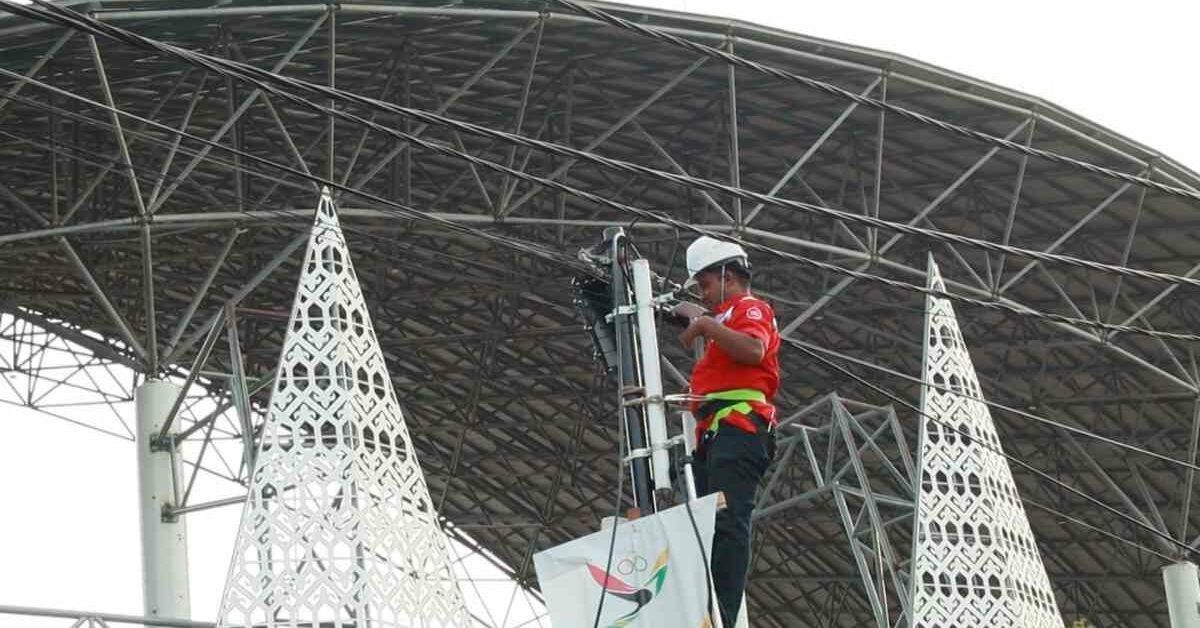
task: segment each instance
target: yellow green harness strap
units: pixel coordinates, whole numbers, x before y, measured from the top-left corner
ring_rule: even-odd
[[[733,412],[738,412],[749,416],[753,410],[750,401],[766,403],[766,396],[763,392],[752,389],[734,389],[705,394],[704,397],[709,400],[726,401],[733,401],[740,402],[727,405],[714,412],[712,421],[706,431],[713,432],[717,431],[721,420]]]

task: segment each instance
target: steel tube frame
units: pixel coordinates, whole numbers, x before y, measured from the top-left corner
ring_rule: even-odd
[[[132,197],[135,202],[139,215],[143,220],[140,232],[140,238],[142,265],[142,277],[143,307],[146,318],[146,374],[152,377],[157,373],[159,356],[158,349],[153,266],[148,213],[132,161],[121,121],[113,95],[98,43],[94,35],[89,35],[88,40],[93,59],[94,65],[105,100],[109,107],[110,120],[113,125],[121,159],[125,167]]]
[[[712,18],[668,11],[640,8],[637,14],[687,20],[694,24],[716,28],[720,32],[704,31],[686,27],[656,26],[661,31],[697,40],[721,43],[731,42],[739,48],[790,58],[817,62],[852,71],[886,76],[898,81],[1043,122],[1081,142],[1117,154],[1134,166],[1144,168],[1156,161],[1183,173],[1191,172],[1178,163],[1082,118],[1050,102],[900,55],[844,45],[832,45],[836,49],[852,53],[869,53],[889,69],[855,62],[808,50],[830,48],[832,43],[737,20]],[[276,6],[103,12],[96,15],[99,19],[112,21],[219,16],[322,13],[328,10],[328,5],[299,4]],[[385,15],[435,16],[516,20],[537,20],[543,13],[533,11],[438,7],[411,7],[351,4],[336,5],[339,12]],[[566,13],[549,13],[548,17],[554,23],[598,25],[592,18]],[[0,30],[0,35],[52,28],[46,25],[36,24]],[[781,37],[797,44],[794,48],[760,41],[753,36]],[[631,7],[598,2],[592,5],[606,10],[629,13]],[[1193,185],[1170,173],[1162,175],[1181,187],[1196,189]],[[921,78],[917,74],[945,77],[947,83],[965,86],[956,87]],[[81,0],[70,0],[66,5],[86,4]],[[1134,155],[1132,150],[1153,156],[1145,158]],[[1119,140],[1124,147],[1119,147],[1109,139]],[[731,28],[746,35],[730,34]],[[1013,105],[1013,100],[1029,104]],[[993,98],[980,91],[996,94]],[[912,68],[911,72],[902,71],[904,67]]]
[[[216,212],[189,214],[172,214],[155,217],[155,224],[160,226],[185,224],[198,225],[209,223],[243,223],[249,220],[279,220],[290,216],[300,223],[311,221],[312,210],[293,209],[276,211]],[[833,254],[842,257],[878,264],[914,277],[925,277],[923,270],[883,258],[874,258],[866,252],[748,227],[743,230],[747,235]],[[1050,321],[1047,325],[1061,329],[1132,362],[1152,373],[1164,378],[1190,394],[1200,392],[1197,386],[1180,378],[1115,344],[1111,334],[1104,338],[1069,324]],[[527,217],[510,217],[501,219],[487,215],[431,212],[432,216],[465,224],[509,224],[550,225],[601,228],[628,225],[623,221],[599,220],[563,220]],[[81,233],[128,230],[138,227],[136,219],[118,219],[90,224],[46,229],[0,236],[0,244]],[[348,208],[340,211],[342,217],[395,218],[389,212],[362,208]],[[948,285],[969,294],[987,298],[994,296],[991,292],[948,280]],[[194,333],[185,344],[168,355],[164,362],[170,362],[200,338]],[[639,222],[632,229],[670,231],[669,225]],[[734,229],[728,224],[697,225],[706,230],[729,232]],[[999,297],[999,301],[1009,305],[1031,311],[1029,307],[1008,297]],[[248,288],[244,288],[239,294],[246,294],[266,277],[257,277]],[[283,261],[276,259],[271,267]],[[303,242],[301,234],[295,242]],[[1200,272],[1200,263],[1193,270]]]
[[[766,194],[774,197],[796,174],[808,161],[827,141],[858,107],[859,103],[851,103],[842,112],[792,165],[776,182]],[[881,76],[874,79],[865,89],[860,92],[860,96],[867,96],[879,86],[885,78]],[[755,219],[765,206],[763,203],[758,203],[751,210],[743,223],[747,225]],[[877,194],[880,186],[877,180],[876,189]],[[878,196],[876,202],[876,212],[878,207]],[[735,183],[735,187],[740,187],[740,183]],[[880,115],[884,114],[881,110]]]
[[[143,220],[132,218],[128,220],[96,222],[84,225],[63,225],[51,226],[47,224],[48,228],[22,234],[8,234],[0,235],[0,242],[5,242],[7,238],[12,237],[12,242],[23,241],[36,241],[32,238],[39,238],[54,235],[66,235],[74,233],[95,233],[105,231],[119,232],[124,231],[144,230],[151,233],[168,232],[181,226],[195,225],[203,228],[208,225],[243,223],[248,220],[271,220],[273,225],[280,222],[278,215],[273,212],[261,212],[254,216],[246,217],[254,213],[240,214],[229,212],[215,212],[211,215],[170,215],[156,216],[154,224],[148,224]],[[1078,327],[1067,325],[1053,324],[1056,328],[1067,330],[1070,334],[1079,336],[1083,341],[1093,346],[1104,347],[1098,351],[1108,352],[1113,350],[1117,351],[1116,355],[1123,357],[1130,357],[1138,360],[1137,365],[1146,369],[1145,373],[1151,376],[1144,379],[1153,380],[1156,375],[1169,375],[1164,388],[1178,384],[1185,387],[1186,392],[1161,394],[1187,397],[1193,395],[1197,385],[1195,380],[1187,376],[1186,371],[1174,355],[1170,354],[1178,370],[1185,373],[1181,376],[1177,373],[1171,374],[1166,370],[1171,367],[1158,363],[1152,363],[1157,357],[1148,360],[1136,357],[1140,355],[1150,355],[1157,356],[1158,354],[1148,350],[1146,344],[1133,342],[1123,343],[1125,349],[1119,346],[1113,347],[1109,345],[1113,339],[1113,335],[1094,335],[1089,333],[1086,327]],[[403,15],[443,15],[454,17],[487,19],[492,18],[526,19],[535,20],[544,18],[547,26],[551,27],[561,22],[596,24],[586,19],[576,19],[572,16],[564,16],[551,13],[545,15],[530,11],[523,12],[527,15],[518,16],[513,12],[498,10],[481,11],[452,8],[423,8],[411,10],[407,7],[399,7],[397,11],[390,11],[391,7],[380,8],[369,6],[345,5],[332,8],[326,5],[297,5],[297,7],[310,6],[312,13],[324,11],[344,11],[363,15],[386,14]],[[760,238],[776,242],[784,242],[808,249],[823,251],[835,256],[844,255],[846,259],[856,259],[866,262],[873,259],[880,266],[908,274],[912,270],[897,262],[879,259],[873,232],[868,231],[869,235],[864,246],[864,251],[858,252],[835,246],[836,240],[829,243],[812,240],[801,242],[796,238],[789,239],[776,233],[758,234]],[[561,232],[568,227],[579,228],[601,227],[624,224],[618,221],[566,219],[567,214],[565,206],[563,213],[558,219],[541,219],[528,217],[497,219],[493,216],[465,214],[441,214],[445,216],[455,216],[455,220],[465,223],[485,225],[501,225],[505,223],[512,225],[541,225],[558,228]],[[748,50],[778,52],[782,54],[791,52],[781,46],[777,46],[773,48],[762,46],[760,42],[751,42],[739,36],[727,34],[735,31],[744,35],[743,25],[729,23],[724,35],[718,36],[711,33],[705,34],[705,38],[724,42],[737,41],[738,49],[744,52]],[[262,13],[264,9],[269,10],[271,14],[285,14],[295,7],[271,7],[267,8],[245,7],[222,7],[211,10],[199,9],[194,11],[194,16],[208,16],[221,15],[225,12],[230,15],[234,15],[240,12],[247,15]],[[989,296],[996,294],[1003,272],[998,271],[980,282],[983,287],[973,285],[969,287],[971,293]],[[1043,115],[1053,115],[1053,111],[1044,113],[1039,111],[1031,112],[1024,108],[1014,107],[1010,104],[1006,111],[1017,112],[1023,112],[1032,123],[1027,127],[1027,145],[1032,143],[1035,126],[1043,121]],[[895,81],[901,81],[896,85],[906,92],[919,84],[901,73],[881,71],[877,68],[864,65],[859,68],[871,72],[879,72],[878,77],[886,76]],[[930,81],[924,81],[930,89],[934,89],[939,93],[950,93],[960,97],[967,98],[974,102],[993,104],[991,99],[984,95],[977,95],[973,96],[960,90],[935,85]],[[1014,186],[1016,190],[1013,195],[1010,208],[1011,212],[1007,230],[1006,239],[1010,233],[1016,217],[1015,213],[1024,179],[1024,163],[1022,163],[1022,171],[1018,176]],[[404,221],[396,220],[392,219],[382,224],[370,224],[370,229],[389,234],[408,228]],[[135,11],[115,12],[117,17],[112,17],[115,13],[101,14],[104,19],[144,19],[157,12]],[[1180,497],[1184,500],[1184,512],[1180,518],[1180,538],[1184,537],[1188,529],[1188,503],[1190,499],[1191,490],[1184,490]],[[1165,298],[1173,293],[1173,288],[1162,292],[1158,298],[1147,304],[1146,308],[1128,320],[1136,320],[1139,315],[1165,302]],[[638,229],[659,234],[670,231],[668,227],[640,223],[629,228],[629,230]],[[370,218],[387,220],[389,216],[388,212],[363,209],[359,215]],[[179,332],[175,334],[174,341],[178,342],[184,330],[193,322],[191,318],[196,314],[194,310],[180,322]],[[876,199],[874,207],[875,212],[879,211],[878,195],[882,186],[883,179],[881,169],[876,169],[876,184],[875,189]],[[1093,139],[1084,137],[1079,133],[1080,139],[1088,141],[1091,146],[1108,146],[1102,142],[1112,136]],[[184,11],[162,11],[162,17],[179,17],[183,13],[192,10]],[[1152,484],[1142,490],[1148,497],[1156,490],[1162,494],[1161,488]],[[826,60],[830,59],[826,55],[807,53],[803,58]],[[1087,309],[1086,298],[1082,299],[1068,300],[1073,308],[1077,301],[1083,309]],[[718,225],[713,229],[725,232],[734,232],[734,228],[729,225]],[[881,112],[880,117],[879,139],[883,139],[883,125],[884,117]],[[1049,128],[1058,136],[1057,127],[1062,122],[1052,122]],[[635,119],[629,128],[640,131],[644,131]],[[302,212],[294,212],[291,216],[297,216],[297,223],[304,221],[306,217],[300,217]],[[114,286],[113,297],[122,297],[121,293]],[[514,185],[508,189],[508,197],[504,201],[511,200],[512,192]],[[1127,151],[1136,152],[1138,148],[1125,145]],[[1051,283],[1056,291],[1063,288],[1056,282]],[[770,29],[755,29],[755,32],[768,33]],[[347,217],[352,216],[352,211],[344,211],[343,215]],[[850,67],[855,64],[843,63],[838,67]],[[923,272],[912,272],[912,276],[923,276]],[[753,210],[745,222],[749,223],[754,214]],[[881,155],[883,148],[883,144],[881,140],[878,147]],[[1163,179],[1171,178],[1170,173],[1163,173]],[[412,185],[405,185],[407,192],[411,193]],[[934,72],[936,76],[948,75],[944,72]],[[1077,129],[1071,128],[1067,133],[1072,134],[1076,133]],[[1100,398],[1102,395],[1092,393],[1091,398]],[[1122,472],[1118,469],[1113,473],[1118,473],[1113,477],[1119,477]],[[659,150],[662,146],[655,146],[656,152],[665,153]],[[1128,483],[1122,480],[1122,485],[1129,489]],[[744,103],[753,102],[748,98],[743,98]],[[587,130],[586,136],[591,137],[592,130]],[[1159,421],[1159,425],[1171,422],[1165,420]],[[681,32],[688,29],[669,29]],[[830,112],[830,117],[836,114],[837,110]],[[736,94],[730,93],[731,99],[736,98]],[[1027,157],[1021,156],[1022,162],[1027,161]],[[813,185],[817,185],[816,179],[811,179]],[[745,232],[749,235],[754,235],[752,230]],[[1005,263],[1002,256],[1001,261],[1001,269]],[[713,81],[713,85],[719,85],[720,81]],[[1117,300],[1117,295],[1113,294],[1113,302]],[[197,295],[198,301],[203,299],[202,295]],[[877,159],[877,164],[882,164],[882,159]],[[986,291],[988,286],[992,287],[990,293]],[[405,155],[411,159],[411,151]],[[102,277],[98,269],[96,277]],[[1143,297],[1139,294],[1137,298],[1144,301]],[[1200,424],[1195,422],[1190,427],[1194,427]],[[558,163],[551,163],[551,167],[559,165]],[[167,350],[163,350],[164,355],[171,352]],[[273,106],[267,108],[274,113]],[[826,134],[830,134],[830,129],[826,128]],[[390,146],[379,152],[390,150]],[[866,80],[871,80],[872,76],[868,75]],[[1196,459],[1193,452],[1190,459]],[[1025,215],[1019,217],[1027,221]],[[764,232],[770,228],[763,226]],[[344,175],[349,176],[348,168]],[[1017,225],[1023,225],[1023,222],[1016,222]],[[1113,309],[1110,304],[1110,317]],[[212,272],[216,273],[217,269],[215,266]],[[788,55],[796,58],[800,55]],[[901,59],[901,65],[907,63]],[[1132,307],[1127,311],[1136,311]],[[1180,441],[1184,441],[1184,437],[1179,437]],[[1153,509],[1153,500],[1149,508]],[[485,12],[493,15],[484,16]],[[1172,418],[1177,413],[1171,412]],[[408,159],[406,167],[412,160]],[[1064,345],[1078,346],[1070,343]],[[218,262],[216,266],[220,266],[222,262]],[[1158,384],[1152,382],[1149,386]],[[1174,514],[1164,511],[1164,514]],[[1128,494],[1135,496],[1132,491]],[[508,204],[501,202],[501,206]],[[307,213],[311,217],[311,210]],[[560,242],[565,240],[560,237]],[[953,251],[956,256],[958,251]],[[547,28],[548,34],[551,28]],[[4,104],[0,104],[1,110]],[[730,120],[736,120],[735,116]],[[973,270],[967,269],[973,274]],[[978,274],[984,274],[982,270]],[[198,342],[199,338],[193,341]],[[1152,292],[1149,296],[1154,296]]]
[[[939,206],[977,171],[993,158],[1001,150],[997,147],[992,147],[964,171],[948,186],[906,223],[911,226],[923,220]],[[786,335],[812,317],[848,287],[856,281],[854,277],[845,277],[835,286],[824,294],[812,305],[782,328],[781,333]],[[864,271],[873,263],[904,238],[904,234],[895,234],[869,259],[867,264],[861,265],[855,270]],[[1031,123],[1026,120],[1019,124],[1006,135],[1004,139],[1010,139]]]
[[[238,302],[253,290],[291,257],[294,252],[307,242],[308,232],[303,230],[252,278],[230,297],[229,302]],[[221,316],[221,311],[216,311],[209,317],[205,323],[184,341],[170,354],[163,361],[169,363],[184,353],[210,329],[217,317]]]
[[[175,191],[191,174],[194,170],[213,148],[213,144],[209,143],[204,145],[182,171],[163,191],[147,209],[148,213],[153,214],[170,198]],[[287,53],[271,67],[271,72],[277,73],[287,66],[296,55],[326,21],[328,13],[314,21],[305,32],[293,44]],[[213,143],[219,142],[262,93],[261,89],[256,88],[242,101],[238,107],[208,140]]]

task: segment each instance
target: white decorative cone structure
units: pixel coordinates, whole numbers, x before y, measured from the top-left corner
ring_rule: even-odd
[[[1023,507],[992,420],[950,302],[929,295],[926,310],[923,377],[927,383],[922,392],[918,460],[921,476],[914,530],[912,628],[993,627],[1062,628],[1063,623]],[[930,256],[928,287],[944,292],[943,279]]]
[[[218,619],[218,626],[350,626],[361,627],[420,626],[430,628],[467,626],[467,613],[450,565],[446,538],[439,526],[348,252],[328,189],[321,198],[303,266],[246,503]]]

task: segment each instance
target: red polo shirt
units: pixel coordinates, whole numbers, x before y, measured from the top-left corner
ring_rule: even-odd
[[[778,351],[780,339],[774,313],[770,305],[753,295],[745,294],[731,297],[717,307],[714,316],[715,320],[728,328],[751,335],[764,343],[765,351],[762,361],[754,365],[743,364],[736,361],[712,340],[706,342],[704,355],[693,369],[689,392],[696,395],[735,389],[751,389],[764,392],[768,403],[749,402],[754,411],[774,424],[776,420],[774,406],[770,403],[777,391],[779,383]],[[721,420],[750,433],[757,432],[754,422],[741,412],[733,412]],[[710,417],[697,417],[698,435],[711,424]],[[692,409],[695,413],[702,403],[692,402]]]

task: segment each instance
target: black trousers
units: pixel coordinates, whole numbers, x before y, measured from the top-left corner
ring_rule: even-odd
[[[705,433],[695,453],[693,469],[698,496],[721,491],[725,494],[727,508],[717,511],[710,569],[724,627],[733,628],[742,600],[750,558],[751,518],[758,486],[774,454],[774,434],[767,431],[765,423],[760,423],[757,434],[750,434],[735,426],[724,424],[715,433]]]

